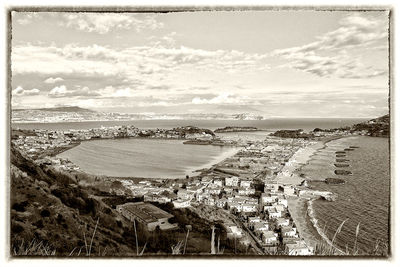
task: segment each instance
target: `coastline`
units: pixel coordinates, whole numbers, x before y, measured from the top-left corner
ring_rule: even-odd
[[[318,225],[318,221],[313,214],[315,214],[312,203],[318,198],[293,197],[288,199],[288,208],[294,223],[295,223],[301,238],[305,241],[307,245],[315,247],[323,241],[334,249],[339,254],[345,253],[332,244],[328,237],[325,234],[323,229]],[[327,144],[331,141],[343,138],[347,136],[336,136],[317,141],[318,142],[305,148],[301,148],[293,154],[291,160],[293,159],[295,163],[291,165],[291,168],[287,168],[291,176],[286,176],[284,181],[281,176],[280,182],[282,181],[293,186],[299,185],[307,177],[301,177],[301,171],[303,167],[309,164],[315,154],[327,147]]]
[[[243,148],[240,146],[231,146],[225,146],[231,149],[228,151],[222,152],[222,154],[214,157],[207,162],[199,166],[186,167],[182,176],[176,177],[151,177],[129,176],[116,176],[101,174],[92,173],[87,171],[80,170],[78,171],[74,171],[70,170],[69,172],[78,172],[83,174],[92,176],[97,177],[102,177],[106,179],[115,179],[122,180],[126,179],[139,181],[144,180],[186,180],[185,176],[187,175],[191,178],[199,176],[204,170],[208,170],[212,169],[215,165],[220,163],[233,156],[239,152]],[[66,158],[59,155],[64,152],[78,146],[83,142],[106,140],[133,139],[158,140],[164,140],[183,141],[188,139],[176,138],[158,138],[136,137],[119,137],[117,138],[104,138],[85,140],[80,141],[82,142],[75,143],[72,146],[64,147],[53,152],[51,156],[66,159]],[[196,147],[198,145],[192,144]],[[75,164],[72,160],[71,162]],[[79,165],[75,165],[79,167]]]
[[[236,147],[236,149],[232,147],[232,149],[231,151],[227,151],[218,156],[214,157],[210,162],[204,164],[199,167],[193,168],[194,167],[187,168],[186,173],[188,175],[193,174],[191,175],[197,176],[201,174],[202,170],[206,169],[209,170],[215,165],[220,163],[231,157],[232,157],[238,153],[242,148],[240,147]]]

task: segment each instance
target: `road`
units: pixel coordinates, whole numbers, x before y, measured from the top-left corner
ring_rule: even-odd
[[[229,211],[224,210],[224,212],[228,215],[230,219],[235,222],[235,224],[241,227],[244,231],[246,235],[250,241],[251,246],[255,251],[258,255],[265,255],[264,251],[261,244],[260,244],[258,240],[244,224],[236,218],[237,217],[229,213]]]

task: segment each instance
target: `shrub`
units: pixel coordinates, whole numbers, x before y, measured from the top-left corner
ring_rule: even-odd
[[[24,201],[19,203],[15,203],[12,205],[12,209],[13,209],[20,212],[23,212],[27,209],[25,209],[28,204],[28,202],[26,201]]]
[[[50,215],[50,211],[49,211],[46,209],[45,209],[41,211],[40,214],[42,217],[49,217]]]

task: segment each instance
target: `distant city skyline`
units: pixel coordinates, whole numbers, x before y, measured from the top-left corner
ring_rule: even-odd
[[[12,12],[11,66],[12,72],[12,108],[40,108],[72,105],[99,111],[131,113],[177,114],[192,113],[249,113],[266,117],[377,117],[388,113],[389,82],[388,35],[389,20],[387,11],[281,11],[220,11],[153,13],[118,13]]]

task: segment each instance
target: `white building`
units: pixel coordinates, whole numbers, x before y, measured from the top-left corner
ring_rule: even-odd
[[[172,201],[173,204],[175,208],[183,208],[190,207],[190,200],[179,199],[177,200]]]
[[[239,178],[235,176],[231,176],[233,177],[226,177],[225,180],[225,185],[227,186],[231,186],[235,187],[238,186],[239,180]]]

